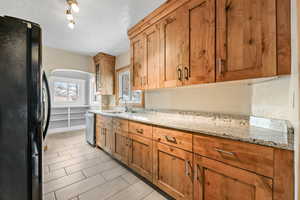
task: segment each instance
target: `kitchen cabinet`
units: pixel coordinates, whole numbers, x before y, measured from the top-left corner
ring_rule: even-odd
[[[217,55],[217,81],[223,81],[262,77],[275,76],[277,72],[276,45],[276,0],[256,0],[234,1],[219,0],[217,3],[217,33],[216,31],[217,45],[216,49]]]
[[[189,18],[186,6],[184,6],[179,8],[165,17],[159,22],[160,30],[160,64],[161,70],[160,69],[161,83],[162,88],[170,87],[183,86],[183,68],[189,65]]]
[[[215,0],[192,0],[187,4],[186,8],[188,12],[188,16],[189,20],[188,24],[189,38],[189,62],[187,66],[183,66],[183,79],[184,85],[191,85],[195,84],[215,82]]]
[[[198,200],[221,200],[225,199],[236,200],[243,199],[248,200],[293,200],[294,160],[294,155],[293,151],[286,150],[238,141],[205,135],[198,133],[193,133],[159,126],[155,126],[135,121],[130,121],[122,119],[96,115],[96,137],[97,145],[107,152],[111,152],[111,155],[154,184],[159,188],[177,200],[189,200],[193,199]]]
[[[95,56],[94,57],[95,68],[96,82],[96,88],[98,92],[102,95],[113,95],[114,93],[114,86],[115,66],[115,56],[107,55],[109,54],[100,53]]]
[[[115,158],[125,164],[128,165],[128,161],[129,145],[128,126],[128,121],[126,120],[117,119],[113,119],[113,131],[112,129],[113,138],[112,153]]]
[[[145,41],[144,36],[145,35],[141,34],[132,39],[130,47],[131,51],[131,72],[132,76],[131,77],[132,85],[132,89],[135,90],[139,90],[143,89],[145,84],[147,80],[147,76],[146,72],[147,72],[145,60]]]
[[[145,84],[143,88],[144,89],[154,89],[159,88],[159,76],[158,76],[160,68],[159,69],[160,63],[159,65],[160,60],[159,41],[159,25],[155,24],[150,27],[144,31],[145,43],[145,66],[147,71]]]
[[[129,167],[131,168],[139,174],[144,177],[150,181],[152,181],[152,140],[144,137],[133,134],[130,134],[129,153]]]
[[[158,25],[153,25],[143,32],[143,33],[131,40],[131,68],[133,76],[132,75],[133,90],[139,90],[152,89],[159,88],[159,57],[160,59],[159,50],[159,29]]]
[[[112,151],[113,140],[112,127],[112,118],[110,117],[105,117],[98,115],[96,117],[96,145],[104,150],[109,153],[113,152]]]
[[[169,194],[174,198],[178,200],[191,200],[193,197],[193,169],[193,153],[177,148],[163,144],[159,142],[154,142],[153,153],[153,181],[155,185]]]
[[[272,200],[273,186],[273,182],[271,178],[264,177],[248,171],[230,166],[223,163],[205,157],[199,156],[195,154],[194,159],[194,200],[225,200],[223,199],[237,200],[243,199],[244,200]]]
[[[132,65],[136,65],[148,70],[146,74],[137,70],[133,75],[133,79],[140,89],[152,89],[157,87],[149,84],[156,83],[152,78],[159,77],[159,88],[175,87],[196,84],[248,79],[268,77],[291,73],[291,51],[290,0],[283,0],[279,1],[271,0],[262,1],[258,0],[231,1],[223,0],[180,0],[176,1],[168,1],[151,13],[128,31],[132,44]],[[159,27],[159,49],[152,44],[148,46],[148,42],[142,43],[149,30],[155,30]],[[154,68],[147,67],[148,59],[154,55],[158,55],[159,60],[159,73]],[[144,82],[145,78],[147,87],[143,87]],[[148,66],[157,66],[151,64]]]

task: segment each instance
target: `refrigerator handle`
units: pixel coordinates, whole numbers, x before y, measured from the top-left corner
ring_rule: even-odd
[[[43,72],[43,82],[45,85],[46,90],[47,94],[48,107],[47,116],[46,123],[45,127],[43,131],[43,139],[45,139],[45,137],[46,137],[49,126],[51,111],[51,101],[50,92],[49,85],[45,72]]]

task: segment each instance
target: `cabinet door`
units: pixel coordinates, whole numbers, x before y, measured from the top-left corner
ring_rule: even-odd
[[[159,60],[160,56],[159,51],[159,25],[153,25],[144,32],[145,40],[145,53],[146,69],[147,69],[145,77],[147,77],[146,82],[144,86],[144,89],[154,89],[159,88]]]
[[[95,135],[96,139],[96,146],[101,147],[101,127],[98,125],[96,125]]]
[[[248,171],[233,167],[214,160],[208,159],[208,158],[195,155],[194,160],[195,168],[194,177],[194,200],[222,200],[226,199],[231,200],[272,200],[272,191],[273,193],[272,184],[273,186],[272,179],[257,175]]]
[[[131,41],[131,58],[132,84],[133,90],[138,90],[142,89],[145,81],[146,81],[145,74],[145,41],[142,33],[133,39]]]
[[[106,145],[106,139],[105,132],[105,128],[103,128],[100,126],[96,126],[96,145],[101,148],[104,149],[105,149]]]
[[[276,51],[276,0],[218,0],[216,4],[217,20],[217,46],[217,61],[217,81],[223,81],[272,76],[277,74]]]
[[[183,83],[183,66],[189,66],[189,20],[188,11],[186,5],[184,5],[176,10],[160,21],[160,59],[161,73],[160,71],[161,79],[161,87],[170,87],[181,86]]]
[[[190,40],[189,45],[190,56],[189,65],[184,66],[184,84],[187,85],[203,83],[215,82],[215,0],[193,0],[189,2],[187,7],[189,16],[189,38]]]
[[[192,171],[193,161],[193,157],[192,153],[177,148],[162,144],[158,142],[154,142],[153,153],[153,176],[154,174],[153,180],[156,185],[163,190],[173,197],[178,200],[188,200],[192,199],[193,195],[193,180]]]
[[[152,140],[139,136],[132,134],[130,134],[130,138],[129,153],[129,167],[136,171],[138,173],[142,176],[146,178],[150,181],[152,181]]]
[[[125,164],[128,164],[128,154],[129,138],[123,133],[117,132],[119,131],[114,131],[113,134],[114,139],[113,137],[112,153],[114,157]]]
[[[112,129],[108,128],[103,128],[103,140],[105,141],[103,145],[103,148],[106,152],[111,153],[112,153],[113,139]]]

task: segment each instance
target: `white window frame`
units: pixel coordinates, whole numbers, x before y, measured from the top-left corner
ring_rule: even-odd
[[[118,90],[120,90],[116,92],[118,92],[118,96],[119,98],[122,97],[122,92],[121,87],[122,89],[122,83],[121,78],[123,74],[128,74],[129,76],[129,101],[127,98],[126,100],[122,99],[117,99],[118,103],[121,104],[129,103],[130,104],[142,104],[142,97],[143,99],[142,95],[142,91],[141,94],[140,101],[134,101],[132,100],[133,94],[134,91],[132,91],[131,76],[132,76],[131,73],[130,69],[126,69],[128,70],[121,71],[117,73],[119,75],[117,76],[118,82]]]
[[[89,101],[90,105],[97,105],[95,106],[101,105],[101,96],[99,92],[97,92],[96,83],[96,78],[94,74],[90,79],[89,82]],[[94,98],[96,96],[98,96],[98,100],[95,101]]]
[[[53,76],[51,77],[50,78],[50,83],[51,99],[53,103],[54,106],[71,105],[84,105],[86,100],[85,99],[85,88],[86,90],[85,80],[78,79],[74,79],[62,77],[57,77]],[[68,101],[63,101],[61,102],[55,101],[54,96],[54,83],[57,82],[63,82],[77,84],[79,85],[78,91],[79,89],[79,100],[75,101],[76,102]]]

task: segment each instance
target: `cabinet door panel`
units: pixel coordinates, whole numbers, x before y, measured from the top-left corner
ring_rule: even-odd
[[[193,195],[193,189],[192,165],[193,162],[192,153],[166,145],[154,141],[153,159],[154,159],[153,163],[154,177],[154,183],[160,188],[176,199],[181,199],[183,200],[192,199]]]
[[[185,85],[197,84],[202,83],[215,82],[215,0],[192,0],[188,5],[189,16],[190,46],[190,62],[188,66],[184,66],[184,79]]]
[[[112,153],[114,157],[125,164],[128,164],[128,146],[129,144],[128,137],[127,137],[123,134],[116,131],[114,131],[113,134],[114,134],[113,143],[113,148]]]
[[[276,0],[233,0],[229,1],[225,0],[218,0],[217,5],[217,81],[236,80],[240,79],[264,77],[276,75],[277,70],[276,55]]]
[[[157,25],[153,25],[145,31],[146,49],[146,58],[145,56],[147,72],[145,75],[146,78],[147,76],[146,83],[144,83],[144,88],[150,89],[154,89],[159,88],[159,60],[160,56],[159,51],[159,26]]]
[[[217,161],[212,160],[207,158],[195,155],[194,160],[195,165],[194,167],[195,171],[194,186],[194,193],[195,200],[225,200],[223,199],[238,200],[242,199],[249,200],[272,200],[272,196],[273,186],[272,179],[257,175],[248,171],[237,168],[235,168]]]
[[[160,26],[161,26],[160,36],[161,54],[161,87],[173,87],[177,86],[182,85],[183,75],[183,71],[182,66],[188,66],[189,62],[189,20],[187,11],[186,6],[183,6],[178,9],[166,17],[162,19]]]
[[[144,39],[143,34],[141,34],[135,38],[131,40],[131,63],[132,79],[133,89],[136,90],[142,89],[142,83],[144,74],[145,62],[145,50]]]
[[[138,173],[149,180],[152,181],[152,140],[138,136],[131,134],[130,135],[131,143],[129,147],[129,166],[133,169]]]

